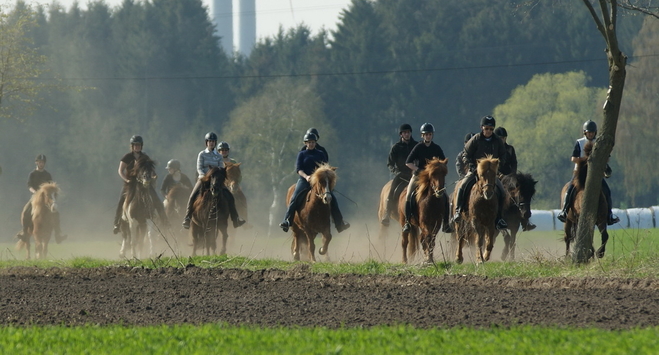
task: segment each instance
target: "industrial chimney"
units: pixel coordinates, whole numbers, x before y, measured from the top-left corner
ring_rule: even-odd
[[[238,23],[239,27],[238,34],[238,51],[248,57],[256,42],[256,13],[255,0],[239,0],[239,10],[238,12],[239,16]]]
[[[216,33],[220,38],[222,47],[226,53],[230,56],[232,55],[234,50],[233,37],[233,7],[232,0],[211,0],[210,16],[213,23],[216,27]]]

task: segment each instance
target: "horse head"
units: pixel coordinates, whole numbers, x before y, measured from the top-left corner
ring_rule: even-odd
[[[531,201],[535,192],[535,186],[537,183],[530,174],[516,173],[517,174],[507,175],[502,178],[502,184],[505,186],[510,198],[510,202],[519,210],[521,218],[526,219],[531,218]]]
[[[310,183],[315,194],[323,203],[327,205],[331,203],[332,197],[331,193],[335,187],[336,181],[336,172],[335,174],[336,167],[331,167],[328,163],[323,163],[315,170],[310,179]]]
[[[37,214],[41,213],[43,207],[45,207],[52,212],[57,212],[57,206],[56,201],[60,190],[57,184],[52,182],[42,184],[35,194],[32,201],[33,209],[33,214]]]
[[[419,182],[418,184],[420,193],[417,195],[421,196],[425,195],[425,191],[430,190],[435,198],[440,198],[444,193],[446,189],[445,186],[445,179],[448,172],[447,163],[448,159],[441,160],[436,157],[430,160],[427,160],[427,164],[424,170],[419,175]]]
[[[496,182],[499,163],[499,158],[494,158],[490,155],[488,155],[484,158],[477,160],[477,173],[478,179],[476,184],[481,192],[484,199],[489,200],[495,196],[496,192]]]
[[[138,184],[144,186],[142,187],[148,188],[157,178],[155,166],[155,162],[145,155],[144,155],[137,159],[132,171],[132,176],[134,176]]]
[[[201,180],[205,183],[209,184],[209,188],[213,197],[217,197],[222,190],[226,177],[224,169],[218,167],[214,167],[209,170]]]
[[[226,163],[226,178],[225,183],[228,189],[233,193],[239,189],[240,189],[241,173],[240,167],[241,163],[234,163],[228,162],[230,163]]]

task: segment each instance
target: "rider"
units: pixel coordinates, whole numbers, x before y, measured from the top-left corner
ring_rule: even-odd
[[[577,140],[572,154],[571,161],[575,163],[575,171],[579,162],[587,160],[584,152],[584,148],[587,142],[594,142],[597,132],[597,124],[591,120],[587,120],[583,126],[583,131],[584,137]],[[608,213],[607,224],[612,225],[619,222],[619,218],[612,213],[612,201],[610,189],[605,179],[602,179],[602,191],[606,198],[608,205]],[[556,216],[561,222],[565,223],[567,218],[568,211],[573,198],[574,186],[571,181],[564,197],[564,203],[562,207],[562,211]],[[607,179],[611,174],[611,167],[607,164],[605,175]]]
[[[166,168],[168,173],[164,179],[160,190],[163,196],[166,198],[170,190],[175,186],[179,184],[191,189],[192,187],[191,181],[188,176],[181,172],[181,168],[180,161],[176,159],[171,159],[167,164]]]
[[[230,146],[227,142],[223,141],[218,144],[218,150],[222,156],[225,164],[226,166],[226,163],[237,163],[237,161],[229,156],[230,150]]]
[[[120,231],[121,221],[126,194],[128,191],[130,179],[134,178],[128,175],[128,174],[133,168],[136,161],[143,156],[149,158],[142,150],[143,146],[143,138],[138,135],[133,135],[130,139],[131,151],[121,158],[118,170],[118,174],[124,182],[118,204],[115,213],[113,233],[117,235]],[[158,214],[162,220],[164,225],[168,225],[168,221],[164,211],[164,208],[153,186],[149,186],[149,190],[153,201],[157,201],[159,202],[154,204]]]
[[[456,169],[459,179],[462,179],[467,175],[468,171],[468,164],[466,160],[465,159],[465,151],[463,148],[463,150],[459,152],[456,158]],[[465,136],[464,141],[464,142],[465,147],[467,143],[475,134],[473,133],[469,133]]]
[[[413,193],[416,189],[418,181],[418,174],[427,166],[427,161],[434,158],[445,159],[444,153],[441,147],[432,141],[435,129],[433,125],[429,123],[424,123],[420,128],[422,140],[416,144],[406,159],[406,165],[412,172],[412,176],[407,187],[405,210],[405,222],[403,228],[403,232],[409,232],[411,226],[409,222],[412,212],[411,200],[413,197]],[[445,213],[442,227],[442,231],[446,233],[452,232],[452,228],[448,222],[448,213]],[[446,198],[446,211],[449,211],[448,198]]]
[[[406,123],[400,126],[399,130],[400,140],[392,146],[389,155],[387,165],[391,172],[394,176],[385,205],[385,209],[381,223],[383,226],[389,226],[389,216],[390,212],[397,204],[397,198],[402,190],[410,180],[412,175],[412,170],[404,163],[412,150],[418,142],[413,139],[412,134],[412,127]]]
[[[499,169],[508,173],[505,175],[517,174],[517,162],[516,151],[512,145],[507,144],[507,130],[503,127],[498,127],[494,130],[494,134],[501,138],[504,144],[504,146],[507,152],[506,162],[506,166]],[[525,231],[530,231],[536,228],[536,225],[530,222],[528,218],[524,218],[521,220],[522,230]]]
[[[206,149],[202,150],[198,155],[197,164],[197,170],[198,178],[189,198],[185,217],[182,225],[185,229],[189,229],[192,213],[192,206],[200,192],[202,183],[201,179],[212,167],[218,167],[225,170],[225,166],[222,155],[218,153],[216,149],[217,139],[217,135],[213,132],[208,132],[205,136],[205,141]],[[240,219],[236,209],[234,197],[224,185],[222,191],[228,203],[230,216],[235,229],[241,226],[247,221]]]
[[[35,160],[36,168],[29,175],[27,184],[29,191],[33,194],[37,191],[42,184],[54,181],[50,173],[44,169],[47,160],[45,155],[39,154]],[[23,229],[15,237],[24,241],[29,241],[29,230],[32,226],[32,205],[30,200],[24,207],[21,215]],[[57,243],[60,243],[67,238],[67,235],[61,235],[60,225],[59,212],[54,213],[55,222],[54,225],[55,239]]]
[[[465,180],[458,190],[455,206],[456,210],[453,218],[453,222],[458,222],[461,218],[461,213],[463,206],[465,192],[470,191],[476,180],[476,174],[477,160],[489,155],[500,160],[499,167],[499,172],[502,173],[501,167],[506,167],[506,157],[507,153],[502,140],[493,132],[496,124],[495,119],[491,116],[486,116],[481,119],[481,132],[475,135],[465,146],[465,159],[469,167],[469,172],[466,176]],[[499,190],[498,199],[499,204],[498,213],[495,222],[497,229],[504,229],[508,228],[507,224],[502,217],[504,203],[505,191],[499,179],[497,179],[496,185]]]
[[[334,193],[330,192],[332,199],[330,203],[331,215],[335,223],[335,227],[339,233],[349,228],[350,224],[344,221],[343,217],[338,205],[338,201],[335,197]],[[329,162],[328,154],[325,148],[321,146],[316,142],[315,147],[316,150],[322,152],[325,156],[325,162]],[[317,129],[312,127],[307,130],[305,134],[309,134],[310,133],[315,135],[317,141],[320,137]],[[301,149],[301,151],[308,149],[306,143]]]

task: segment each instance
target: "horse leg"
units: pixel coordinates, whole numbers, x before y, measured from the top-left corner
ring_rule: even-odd
[[[329,227],[324,231],[322,233],[322,245],[319,249],[319,254],[322,255],[326,255],[326,254],[328,250],[328,246],[330,242],[332,239],[332,235]]]
[[[464,244],[464,237],[460,232],[458,223],[456,223],[455,235],[456,243],[456,256],[455,260],[457,264],[462,264],[464,260],[463,251],[462,251]]]
[[[408,262],[407,249],[409,242],[409,236],[410,232],[403,232],[402,235],[401,248],[402,246],[402,262],[405,264],[409,263]]]
[[[220,232],[222,236],[220,254],[218,255],[226,255],[228,236],[229,238],[228,230],[228,226],[221,226],[220,228]]]
[[[308,248],[309,258],[312,263],[316,263],[315,252],[315,233],[313,233],[309,231],[305,231],[306,237],[307,235]]]
[[[435,235],[429,232],[424,230],[421,235],[421,243],[424,254],[424,264],[434,264],[434,255]]]
[[[483,260],[485,261],[489,261],[494,244],[496,235],[496,229],[493,227],[489,227],[491,228],[486,228],[485,238],[484,243],[485,241],[485,251],[483,256]]]

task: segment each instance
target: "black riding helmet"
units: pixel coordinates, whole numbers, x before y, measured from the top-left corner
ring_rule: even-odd
[[[316,140],[318,140],[320,137],[319,133],[317,129],[312,127],[313,128],[309,128],[306,133],[312,133],[316,136]]]
[[[217,135],[213,132],[208,132],[205,136],[205,141],[217,141]]]
[[[227,142],[223,141],[221,142],[220,142],[218,146],[218,150],[230,150],[230,146]]]
[[[171,168],[176,170],[180,170],[180,164],[179,160],[175,159],[171,159],[167,164],[166,169],[170,169]]]
[[[507,137],[507,132],[505,128],[501,127],[497,127],[494,131],[494,135],[495,134],[500,137]]]
[[[36,157],[35,162],[41,161],[46,162],[47,160],[45,155],[44,154],[40,154]]]
[[[494,118],[492,116],[488,115],[489,116],[484,116],[481,120],[481,127],[486,126],[496,127],[496,122]]]
[[[310,141],[311,140],[316,141],[318,140],[318,136],[316,134],[309,132],[304,135],[304,142]]]
[[[421,126],[420,130],[422,134],[427,133],[434,133],[435,130],[433,125],[429,123],[425,123]]]
[[[583,130],[584,134],[587,132],[597,132],[597,125],[594,121],[590,120],[589,120],[585,122],[583,126]]]
[[[143,138],[141,136],[137,135],[133,135],[130,139],[130,144],[138,144],[143,145]]]
[[[403,133],[405,131],[412,131],[412,128],[410,124],[404,123],[406,124],[402,124],[399,129],[399,133]]]

